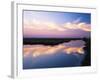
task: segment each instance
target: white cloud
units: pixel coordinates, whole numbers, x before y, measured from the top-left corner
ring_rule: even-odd
[[[51,22],[47,22],[35,20],[29,21],[30,20],[25,20],[24,23],[24,28],[27,29],[25,28],[30,29],[34,30],[32,31],[37,30],[42,30],[55,31],[65,31],[71,29],[69,30],[73,29],[71,30],[76,30],[76,29],[84,31],[89,32],[91,31],[91,27],[90,24],[87,24],[83,22],[82,23],[78,23],[74,22],[76,23],[67,22],[63,24],[59,25],[57,23]],[[75,20],[78,21],[80,20]]]
[[[65,23],[63,26],[64,28],[69,29],[75,29],[73,30],[77,29],[89,32],[91,31],[91,27],[90,24],[82,23]]]
[[[31,20],[33,21],[25,21],[24,24],[25,29],[26,28],[30,28],[34,30],[51,30],[49,31],[53,30],[62,31],[66,30],[55,23],[51,22],[47,22],[35,20]]]

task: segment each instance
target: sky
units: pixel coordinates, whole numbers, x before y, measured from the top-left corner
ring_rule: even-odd
[[[23,13],[23,29],[24,33],[23,31],[24,38],[77,38],[90,37],[91,27],[91,14],[87,13],[81,13],[65,12],[60,12],[44,11],[34,11],[24,10]]]

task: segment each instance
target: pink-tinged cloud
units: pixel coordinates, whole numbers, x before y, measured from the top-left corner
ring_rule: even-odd
[[[49,46],[48,44],[48,46],[44,45],[24,45],[24,49],[23,47],[24,53],[24,57],[28,57],[26,56],[31,55],[34,57],[37,57],[43,55],[49,55],[56,54],[60,52],[61,53],[71,54],[75,53],[80,54],[84,54],[84,49],[83,49],[85,46],[85,42],[81,40],[74,40],[76,41],[71,40],[73,41],[63,43],[58,45],[53,46]]]
[[[87,24],[83,22],[79,23],[75,23],[67,22],[63,24],[59,24],[52,22],[48,22],[44,21],[46,22],[42,21],[34,20],[28,21],[30,20],[24,20],[24,36],[36,36],[34,35],[38,36],[42,35],[46,35],[51,36],[49,35],[59,36],[57,35],[62,36],[64,36],[66,33],[66,36],[73,36],[73,32],[74,33],[76,37],[77,33],[78,35],[80,31],[85,35],[89,33],[91,31],[91,27],[90,24]]]

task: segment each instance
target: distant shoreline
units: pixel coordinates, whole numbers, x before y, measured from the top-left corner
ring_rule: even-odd
[[[33,44],[32,45],[38,44],[51,45],[56,45],[60,44],[64,42],[68,42],[72,40],[82,40],[86,42],[91,40],[89,39],[91,38],[23,38],[23,45],[31,44],[29,45]]]

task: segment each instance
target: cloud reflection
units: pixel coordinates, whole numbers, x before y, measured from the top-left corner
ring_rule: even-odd
[[[40,56],[43,55],[47,55],[56,54],[60,52],[62,53],[62,52],[67,54],[71,54],[75,53],[80,54],[84,54],[84,49],[83,49],[85,46],[85,42],[81,40],[71,40],[73,41],[63,43],[58,45],[53,46],[47,45],[49,46],[43,45],[24,45],[24,57],[28,57],[26,56],[31,55],[34,57]]]

